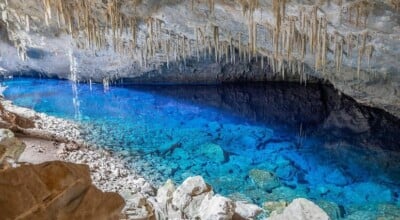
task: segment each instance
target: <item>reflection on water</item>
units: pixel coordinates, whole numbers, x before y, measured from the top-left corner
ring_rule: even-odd
[[[400,171],[400,121],[380,110],[363,107],[344,96],[340,96],[332,88],[321,85],[309,85],[305,87],[297,84],[275,83],[208,86],[146,86],[112,87],[105,93],[101,85],[77,85],[76,91],[79,95],[80,123],[84,124],[87,140],[117,152],[129,152],[133,166],[158,185],[170,177],[178,182],[191,175],[201,175],[214,186],[217,192],[238,199],[246,199],[261,204],[266,201],[290,200],[297,197],[306,197],[316,202],[334,218],[364,219],[399,215]],[[72,104],[75,95],[69,82],[65,81],[22,78],[3,82],[9,86],[4,95],[19,105],[30,107],[38,111],[74,120],[75,110]]]

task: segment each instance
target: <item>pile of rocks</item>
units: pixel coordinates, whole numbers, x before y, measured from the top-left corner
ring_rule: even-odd
[[[124,162],[126,158],[123,154],[116,154],[91,146],[85,146],[78,126],[72,122],[37,113],[31,110],[14,106],[9,102],[4,105],[7,109],[23,116],[34,120],[36,127],[24,130],[27,134],[31,134],[54,141],[58,150],[56,155],[60,160],[84,164],[80,165],[62,162],[53,162],[37,165],[26,165],[19,168],[6,170],[11,177],[16,178],[15,182],[8,182],[0,176],[0,183],[14,184],[23,181],[20,173],[29,173],[35,177],[31,180],[43,178],[56,174],[51,180],[42,180],[28,183],[34,188],[41,187],[51,192],[46,198],[55,198],[51,200],[34,200],[16,210],[11,209],[16,203],[0,203],[7,216],[17,217],[22,214],[28,216],[50,218],[57,216],[65,218],[73,216],[79,218],[83,215],[87,216],[101,214],[103,218],[144,219],[191,219],[195,218],[206,219],[253,219],[262,214],[269,214],[273,220],[278,219],[304,219],[329,219],[326,213],[313,203],[304,199],[294,201],[288,205],[276,206],[268,212],[256,205],[241,201],[235,201],[219,195],[215,195],[213,189],[200,176],[188,177],[181,185],[177,186],[170,180],[157,190],[151,184],[132,169]],[[16,161],[25,147],[9,130],[0,130],[0,148],[3,142],[8,146],[14,146],[14,148],[6,148],[6,155]],[[73,195],[68,192],[77,192],[82,201],[92,203],[88,206],[81,203],[60,203],[52,187],[59,186],[65,177],[68,184],[56,190],[62,196]],[[253,170],[250,174],[253,181],[267,188],[274,188],[278,184],[262,185],[263,182],[277,179],[274,175],[260,170]],[[95,186],[104,191],[118,192],[124,199],[114,194],[105,194],[99,191]],[[38,206],[51,208],[34,212]],[[83,188],[75,189],[77,183],[84,184]],[[111,196],[112,200],[107,200],[105,195]],[[50,184],[42,187],[42,182]],[[29,195],[37,192],[24,192]],[[15,167],[20,165],[17,163],[13,163]],[[119,214],[123,206],[122,216]],[[20,200],[18,203],[25,204]],[[96,204],[100,210],[97,211]],[[93,185],[90,183],[93,178]]]

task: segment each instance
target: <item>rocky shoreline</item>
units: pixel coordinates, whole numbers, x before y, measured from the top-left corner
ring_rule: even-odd
[[[179,186],[175,186],[172,181],[168,181],[158,190],[144,177],[130,168],[125,162],[125,156],[123,152],[118,154],[104,150],[99,147],[87,144],[81,134],[79,125],[70,121],[57,118],[25,108],[19,107],[6,100],[0,100],[5,112],[10,112],[23,118],[33,120],[35,126],[31,128],[22,128],[17,125],[8,127],[25,143],[26,148],[19,159],[19,163],[37,164],[51,160],[57,160],[88,165],[90,169],[90,175],[95,186],[103,191],[116,192],[124,198],[126,204],[123,210],[122,219],[190,219],[198,217],[202,219],[246,219],[265,218],[269,213],[270,219],[284,219],[291,215],[306,213],[301,219],[329,219],[328,215],[321,209],[310,201],[303,199],[295,200],[289,204],[274,203],[269,205],[268,211],[255,205],[240,201],[234,201],[214,193],[211,186],[206,183],[200,176],[190,177]]]

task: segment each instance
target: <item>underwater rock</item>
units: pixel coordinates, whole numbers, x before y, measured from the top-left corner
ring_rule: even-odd
[[[215,134],[220,132],[219,131],[221,130],[222,127],[221,124],[215,121],[213,122],[211,122],[207,124],[209,130],[211,134]]]
[[[307,197],[307,193],[303,190],[300,190],[301,186],[302,185],[298,185],[296,190],[290,188],[285,186],[281,186],[274,189],[273,189],[271,193],[269,193],[266,195],[269,200],[276,201],[283,200],[288,201],[292,200],[296,198],[303,197]]]
[[[370,203],[368,202],[375,203],[384,203],[392,201],[393,195],[392,191],[384,186],[371,182],[361,182],[363,183],[358,183],[346,186],[344,189],[344,198],[346,199],[350,199],[355,202],[353,203],[359,204]]]
[[[256,205],[252,204],[242,201],[239,201],[235,202],[235,208],[234,213],[235,211],[233,218],[236,219],[255,219],[261,212],[262,214],[263,209]]]
[[[0,204],[0,219],[15,219],[19,218],[30,219],[83,219],[119,219],[125,203],[122,197],[115,193],[104,193],[92,185],[88,166],[56,161],[33,165],[26,165],[14,169],[10,169],[0,172]]]
[[[228,198],[217,195],[214,196],[210,194],[206,194],[208,195],[203,199],[199,208],[199,213],[198,217],[203,220],[212,220],[219,219],[221,220],[225,219],[227,220],[232,219],[235,210],[233,202],[229,199]]]
[[[240,141],[244,148],[249,149],[253,148],[257,146],[257,141],[254,137],[247,135],[242,137],[241,136]]]
[[[259,169],[253,169],[249,171],[249,176],[252,181],[258,186],[263,189],[267,191],[269,191],[280,186],[281,184],[279,180],[276,176],[276,175],[268,171]]]
[[[178,148],[174,149],[174,150],[172,154],[172,157],[175,159],[179,159],[186,160],[190,157],[189,156],[188,152],[184,150],[181,148]]]
[[[334,169],[336,170],[331,171],[325,176],[324,180],[328,183],[336,185],[341,186],[347,185],[349,182],[348,180],[339,169]]]
[[[335,220],[342,219],[344,216],[345,215],[344,210],[343,208],[339,207],[339,205],[333,202],[327,201],[317,201],[316,204],[327,213],[331,220]]]
[[[14,134],[11,130],[7,129],[0,129],[0,164],[3,163],[4,158],[10,158],[16,161],[17,161],[25,149],[25,144],[14,136]]]
[[[219,145],[211,143],[206,143],[208,144],[204,144],[199,147],[199,152],[201,155],[206,157],[215,162],[220,163],[224,162],[226,160],[224,151],[223,150]]]
[[[293,200],[286,208],[285,208],[281,214],[277,214],[273,212],[271,216],[267,219],[270,220],[280,220],[284,219],[297,220],[328,220],[330,219],[328,215],[319,207],[312,202],[308,200],[301,198]]]
[[[400,219],[400,207],[392,204],[380,204],[378,207],[378,219]]]
[[[281,200],[282,201],[270,201],[266,202],[263,204],[263,208],[267,211],[267,213],[271,215],[272,212],[275,212],[277,214],[281,214],[283,211],[288,205],[289,204],[285,201]]]
[[[277,176],[281,179],[287,180],[291,180],[295,175],[296,173],[296,169],[292,166],[288,164],[287,165],[279,166],[274,171]]]

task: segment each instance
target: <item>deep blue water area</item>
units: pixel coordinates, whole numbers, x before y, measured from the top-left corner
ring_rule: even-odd
[[[201,175],[213,186],[216,192],[235,199],[244,199],[261,205],[267,201],[289,201],[298,197],[307,198],[317,203],[334,219],[400,219],[400,120],[380,110],[362,106],[328,86],[318,84],[305,86],[294,83],[272,83],[232,84],[207,86],[195,85],[152,85],[112,86],[106,92],[101,84],[74,84],[64,80],[28,78],[15,78],[1,82],[8,87],[4,95],[17,105],[31,108],[39,112],[75,121],[82,124],[82,130],[87,140],[114,152],[129,155],[133,168],[157,185],[163,184],[169,177],[179,183],[188,176]]]

